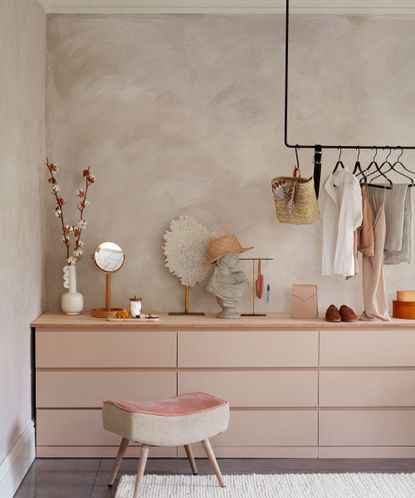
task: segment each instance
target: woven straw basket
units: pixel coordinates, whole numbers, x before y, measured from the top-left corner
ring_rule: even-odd
[[[294,206],[290,214],[287,204],[287,201],[274,194],[274,199],[277,218],[280,223],[293,224],[309,224],[314,223],[319,220],[320,216],[319,206],[314,187],[314,183],[312,178],[306,179],[296,176],[290,177],[277,177],[272,180],[272,184],[273,194],[277,184],[284,181],[294,182],[297,184],[294,199]]]

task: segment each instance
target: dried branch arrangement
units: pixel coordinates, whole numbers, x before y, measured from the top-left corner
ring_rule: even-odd
[[[51,185],[51,193],[55,198],[56,203],[55,212],[55,216],[60,219],[62,228],[62,235],[61,242],[66,246],[66,258],[69,265],[75,264],[81,260],[83,255],[82,247],[84,244],[81,239],[82,231],[86,228],[87,224],[84,218],[84,210],[89,204],[87,197],[89,188],[95,181],[95,177],[92,173],[89,167],[82,171],[82,176],[84,180],[84,185],[75,193],[79,198],[79,202],[78,209],[80,214],[78,223],[75,225],[66,224],[64,220],[64,211],[63,207],[65,202],[60,193],[61,189],[57,181],[56,175],[59,170],[58,166],[54,163],[50,163],[46,158],[46,165],[49,171],[48,183]]]

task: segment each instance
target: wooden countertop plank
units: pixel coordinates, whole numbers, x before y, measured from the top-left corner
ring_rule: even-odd
[[[337,329],[402,329],[415,328],[415,320],[393,319],[389,322],[375,321],[360,321],[352,323],[327,323],[324,318],[300,320],[290,318],[288,314],[270,314],[265,317],[243,317],[233,320],[219,319],[213,314],[208,314],[204,316],[173,316],[161,312],[159,322],[144,322],[135,321],[127,322],[123,321],[117,322],[92,317],[87,314],[76,316],[67,316],[61,313],[53,313],[47,312],[32,322],[30,326],[40,329],[68,329],[113,330],[125,329],[144,330],[225,330],[285,330],[289,329],[312,330]]]

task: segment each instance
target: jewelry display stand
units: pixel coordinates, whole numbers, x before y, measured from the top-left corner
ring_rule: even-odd
[[[243,261],[252,261],[252,313],[241,313],[241,316],[250,316],[255,317],[262,316],[264,317],[268,315],[265,313],[256,313],[255,310],[256,288],[255,290],[255,262],[258,262],[259,260],[264,261],[272,261],[275,259],[273,258],[267,258],[269,257],[261,258],[258,257],[254,258],[241,258],[238,260]]]
[[[185,301],[184,312],[170,312],[167,314],[174,316],[190,315],[197,316],[202,316],[206,314],[202,312],[190,312],[189,309],[189,294],[190,294],[189,290],[190,290],[188,286],[185,286]]]

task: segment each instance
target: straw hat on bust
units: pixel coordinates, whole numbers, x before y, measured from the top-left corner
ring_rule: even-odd
[[[220,258],[226,255],[236,253],[242,253],[253,249],[253,246],[246,248],[242,247],[238,239],[233,235],[227,235],[216,239],[211,242],[208,247],[208,263],[214,263]]]

